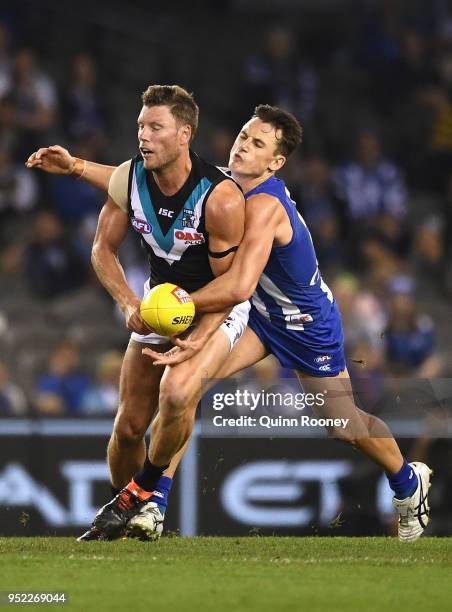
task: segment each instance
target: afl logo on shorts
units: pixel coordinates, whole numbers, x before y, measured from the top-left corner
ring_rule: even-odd
[[[150,224],[143,220],[133,217],[131,218],[132,227],[138,232],[142,234],[148,234],[152,233],[152,227]]]
[[[326,363],[331,360],[331,356],[327,355],[323,355],[316,358],[314,359],[315,363],[320,364],[322,364]]]

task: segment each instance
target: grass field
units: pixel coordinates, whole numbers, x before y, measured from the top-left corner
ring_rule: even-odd
[[[122,540],[110,543],[98,542],[78,543],[71,538],[0,538],[0,591],[66,592],[70,600],[62,609],[97,610],[216,611],[328,611],[373,610],[448,611],[452,610],[452,539],[424,538],[410,545],[402,545],[394,538],[288,538],[270,537],[226,538],[189,538],[167,537],[156,543]],[[40,605],[39,609],[61,608],[62,604]]]

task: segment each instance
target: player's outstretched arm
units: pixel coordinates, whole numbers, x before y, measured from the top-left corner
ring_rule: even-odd
[[[31,154],[25,165],[28,169],[36,168],[52,174],[65,175],[70,175],[75,178],[79,178],[100,189],[107,192],[111,175],[115,169],[115,166],[104,165],[74,157],[70,153],[67,149],[59,145],[51,145],[53,146],[41,148],[37,151]]]
[[[263,194],[259,194],[249,199],[246,205],[246,224],[244,237],[229,269],[222,275],[192,294],[197,311],[202,312],[215,312],[225,308],[233,306],[250,298],[256,287],[260,276],[268,261],[275,237],[281,213],[281,207],[274,198]]]
[[[140,299],[128,286],[124,272],[118,258],[118,250],[125,237],[128,230],[128,216],[109,196],[100,213],[97,230],[93,245],[91,259],[93,267],[100,281],[123,311],[128,329],[141,334],[148,334],[151,330],[143,321],[140,314]]]

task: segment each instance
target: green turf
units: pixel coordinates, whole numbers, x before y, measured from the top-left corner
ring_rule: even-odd
[[[391,538],[294,538],[270,537],[226,538],[174,538],[163,538],[158,544],[129,541],[78,543],[70,538],[0,538],[0,591],[67,591],[70,601],[63,609],[85,610],[182,611],[299,611],[348,611],[352,610],[388,612],[395,610],[450,611],[452,607],[452,539],[423,538],[409,546]],[[61,605],[39,606],[39,609],[61,609]]]

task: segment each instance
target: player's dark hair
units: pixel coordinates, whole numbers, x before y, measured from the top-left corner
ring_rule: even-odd
[[[142,94],[143,105],[148,107],[157,106],[168,106],[172,114],[180,125],[185,125],[187,124],[191,126],[191,142],[195,135],[198,125],[198,118],[199,110],[197,105],[194,100],[193,95],[188,92],[183,88],[177,85],[150,85]]]
[[[276,151],[288,158],[296,148],[302,141],[303,130],[298,120],[289,112],[279,107],[261,104],[255,108],[253,117],[257,117],[262,121],[270,124],[274,127],[276,131],[281,130],[281,136],[278,140],[278,145]]]

